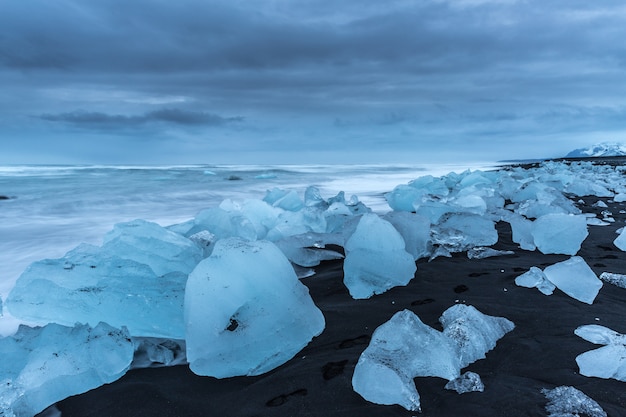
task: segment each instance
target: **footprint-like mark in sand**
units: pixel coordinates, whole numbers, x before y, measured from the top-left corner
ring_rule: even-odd
[[[426,298],[424,299],[416,300],[411,302],[411,306],[417,306],[422,305],[429,304],[435,301],[434,299],[430,298]]]
[[[283,394],[273,398],[266,402],[266,407],[277,407],[282,405],[286,403],[291,397],[300,396],[305,396],[309,393],[307,389],[302,388],[287,394]]]
[[[515,267],[513,269],[514,272],[523,272],[527,271],[527,268]]]
[[[486,275],[489,275],[489,272],[474,272],[467,275],[470,277],[478,277]]]
[[[597,247],[605,251],[614,251],[614,248],[610,247],[611,246],[601,245],[597,245]]]
[[[606,267],[606,265],[601,263],[595,263],[593,266],[595,267],[602,268]]]
[[[618,259],[618,256],[614,255],[606,255],[601,258],[602,259]]]
[[[343,341],[339,344],[339,349],[345,349],[350,348],[356,346],[365,345],[369,344],[370,340],[370,336],[366,335],[362,335],[352,339],[347,339]]]
[[[334,378],[342,374],[347,363],[348,363],[348,359],[337,362],[329,362],[322,367],[322,372],[324,380],[329,380]]]
[[[468,291],[469,289],[470,288],[463,284],[462,284],[460,285],[459,285],[454,288],[454,292],[458,294],[458,293],[462,293]]]

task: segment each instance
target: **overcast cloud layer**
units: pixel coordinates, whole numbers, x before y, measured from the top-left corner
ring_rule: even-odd
[[[626,141],[626,6],[623,1],[533,0],[392,0],[382,1],[278,0],[131,0],[0,0],[0,163],[289,163],[386,162],[413,163],[441,160],[488,160],[560,156],[572,149],[602,141]]]

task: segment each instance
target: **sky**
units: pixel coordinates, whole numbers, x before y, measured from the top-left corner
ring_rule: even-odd
[[[571,150],[606,141],[626,141],[626,4],[621,0],[586,1],[572,0],[109,0],[0,0],[0,164],[53,163],[117,164],[244,163],[407,163],[504,160],[562,156]]]

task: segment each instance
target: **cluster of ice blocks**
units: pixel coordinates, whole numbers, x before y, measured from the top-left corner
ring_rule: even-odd
[[[369,345],[360,357],[354,371],[352,382],[354,390],[370,402],[387,405],[398,404],[411,411],[421,411],[420,399],[413,378],[433,376],[453,381],[448,387],[454,389],[466,390],[483,388],[479,378],[471,375],[461,378],[461,369],[479,359],[485,358],[485,353],[493,349],[499,339],[514,328],[514,324],[505,318],[484,315],[473,307],[461,304],[457,304],[446,310],[440,319],[444,331],[436,330],[424,324],[413,312],[406,310],[398,312],[388,321],[375,330]]]
[[[323,329],[323,317],[295,276],[291,264],[304,274],[324,260],[344,258],[345,283],[354,298],[367,298],[408,282],[414,277],[416,260],[466,251],[471,259],[507,254],[489,248],[498,241],[496,222],[509,222],[514,240],[524,250],[575,255],[586,237],[588,220],[568,197],[591,195],[619,200],[626,192],[622,168],[579,163],[565,164],[548,162],[533,170],[517,168],[490,172],[468,171],[439,177],[425,176],[394,189],[386,196],[392,211],[383,215],[375,214],[355,197],[347,199],[343,193],[325,200],[314,186],[307,189],[302,199],[295,191],[271,189],[263,200],[225,201],[198,214],[193,220],[165,228],[143,220],[119,224],[105,237],[102,246],[80,245],[62,258],[35,262],[24,272],[9,295],[4,294],[4,305],[15,318],[43,326],[42,333],[59,324],[69,329],[98,328],[100,322],[128,332],[138,359],[133,366],[152,363],[175,364],[185,360],[185,345],[193,369],[205,375],[244,375],[262,373],[289,359]],[[594,289],[598,285],[585,277],[568,282],[560,279],[568,275],[555,265],[525,277],[525,283],[550,293],[553,285],[587,302],[593,302],[592,289],[581,296],[579,284]],[[279,316],[289,316],[264,341],[263,355],[254,356],[245,348],[268,332],[267,324]],[[459,376],[457,363],[444,377],[453,380]],[[447,339],[452,350],[466,354],[469,350],[459,348]],[[619,236],[614,245],[625,250],[624,237]],[[28,365],[16,360],[15,375]],[[3,399],[3,413],[16,407]],[[467,379],[462,385],[479,387],[477,381]],[[126,345],[110,354],[126,352]],[[231,346],[228,356],[222,347]],[[57,376],[65,378],[60,367]],[[75,381],[70,373],[66,381]]]

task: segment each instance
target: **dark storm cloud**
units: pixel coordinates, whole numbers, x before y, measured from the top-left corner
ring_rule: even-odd
[[[228,123],[239,122],[243,121],[243,117],[223,117],[219,115],[210,113],[184,110],[172,108],[165,108],[140,115],[128,116],[129,115],[109,114],[98,112],[76,111],[66,113],[50,114],[43,114],[37,117],[44,120],[54,122],[62,122],[85,128],[108,129],[116,129],[142,126],[156,122],[162,122],[172,124],[192,126],[221,126]]]
[[[544,133],[565,133],[554,146],[572,147],[572,131],[593,140],[592,136],[626,131],[624,70],[626,59],[626,8],[621,1],[585,2],[577,0],[401,0],[376,1],[286,0],[102,0],[94,1],[64,0],[7,0],[0,7],[0,139],[28,130],[34,113],[42,133],[52,126],[61,137],[63,128],[85,131],[137,133],[163,128],[172,139],[172,146],[197,146],[189,132],[202,133],[205,127],[215,143],[228,140],[236,147],[258,151],[260,146],[297,151],[323,144],[346,150],[367,140],[381,148],[405,143],[409,149],[465,146],[510,152],[545,143]],[[210,114],[189,109],[212,109]]]

